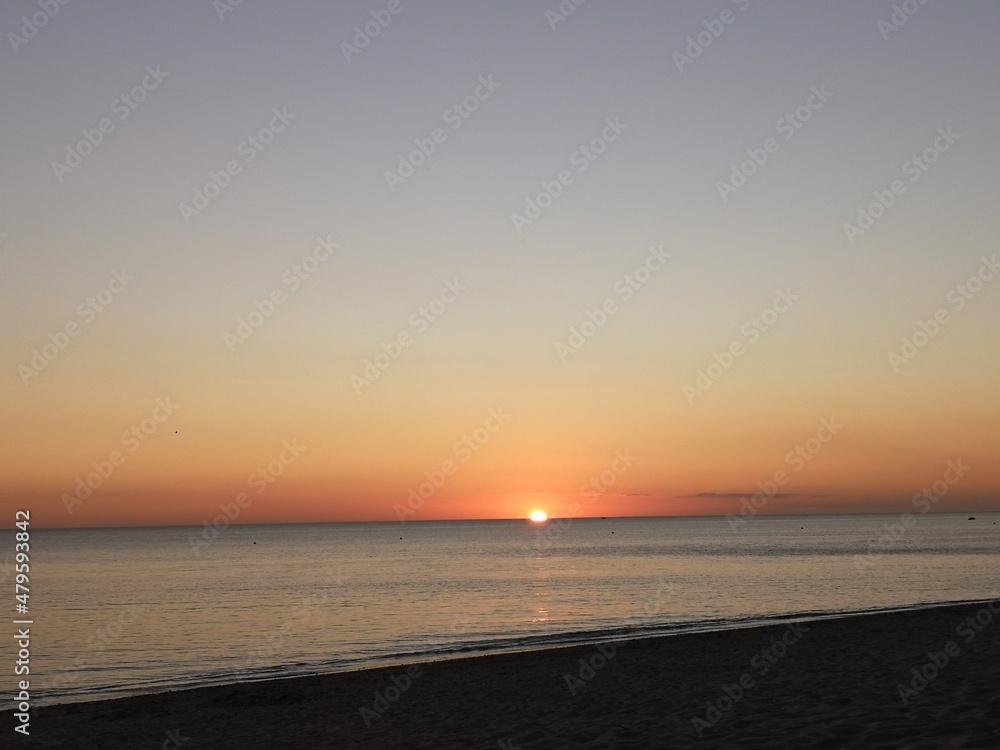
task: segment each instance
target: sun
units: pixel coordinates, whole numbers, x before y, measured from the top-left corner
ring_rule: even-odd
[[[529,515],[530,520],[537,523],[541,523],[547,521],[547,515],[544,511],[538,510],[533,510]]]

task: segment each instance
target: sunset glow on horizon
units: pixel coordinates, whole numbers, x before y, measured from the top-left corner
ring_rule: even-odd
[[[996,7],[972,3],[959,14],[927,5],[906,29],[883,39],[866,4],[735,12],[722,40],[688,65],[674,58],[704,26],[703,8],[640,2],[628,18],[594,3],[554,29],[532,4],[409,8],[360,54],[346,61],[339,46],[365,13],[293,4],[279,12],[243,5],[224,21],[152,4],[141,14],[65,14],[8,59],[4,211],[0,218],[3,264],[1,512],[29,506],[39,528],[230,523],[522,519],[539,508],[554,518],[915,511],[913,497],[933,493],[932,511],[1000,511],[1000,431],[996,190]],[[595,56],[594,39],[628,52]],[[263,43],[295,55],[260,56]],[[821,26],[823,41],[797,30]],[[498,39],[518,38],[516,56]]]
[[[995,746],[1000,557],[1000,52],[1000,1],[586,0],[291,3],[15,0],[0,6],[4,151],[0,155],[0,513],[6,526],[0,573],[13,597],[8,729],[47,747],[301,748],[632,747]]]

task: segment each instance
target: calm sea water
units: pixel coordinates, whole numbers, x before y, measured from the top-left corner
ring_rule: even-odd
[[[190,539],[199,529],[180,528],[32,531],[32,693],[37,705],[287,675],[335,671],[454,655],[565,644],[699,628],[741,625],[784,615],[849,612],[934,602],[994,598],[1000,590],[1000,514],[954,515],[921,516],[898,537],[886,530],[899,516],[758,517],[735,532],[724,518],[575,520],[536,525],[521,521],[304,525],[231,527],[195,554]],[[0,534],[3,577],[12,584],[13,533]]]

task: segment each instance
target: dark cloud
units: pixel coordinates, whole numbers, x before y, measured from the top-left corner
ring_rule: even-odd
[[[746,497],[750,497],[756,494],[760,494],[759,490],[754,492],[738,493],[726,493],[704,492],[691,495],[681,496],[684,498],[726,499],[740,499]],[[777,493],[768,496],[771,498],[825,498],[830,496],[821,494],[791,493]]]

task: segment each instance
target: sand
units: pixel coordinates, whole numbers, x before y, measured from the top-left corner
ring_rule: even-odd
[[[1000,748],[1000,601],[984,604],[958,606],[717,632],[681,635],[592,646],[468,658],[386,669],[227,686],[45,708],[32,723],[30,741],[13,734],[7,717],[2,747],[68,748],[215,748],[399,748],[545,750],[572,748]]]

